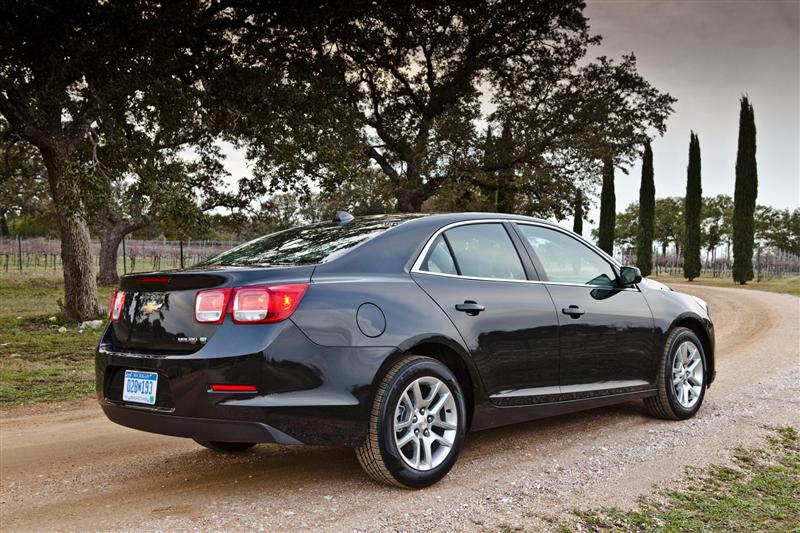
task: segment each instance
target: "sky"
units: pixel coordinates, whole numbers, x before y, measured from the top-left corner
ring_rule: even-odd
[[[603,36],[602,44],[592,50],[593,54],[615,57],[634,51],[642,75],[656,87],[678,98],[664,136],[653,141],[656,197],[684,195],[690,131],[698,132],[702,157],[702,184],[704,196],[727,194],[733,196],[738,130],[739,98],[746,93],[754,108],[757,132],[758,202],[780,208],[797,208],[800,201],[800,1],[694,0],[588,0],[585,12],[592,31]],[[622,211],[629,203],[637,201],[641,168],[636,164],[627,176],[618,171],[616,178],[617,212]],[[599,215],[596,208],[591,215],[596,222]]]
[[[702,156],[702,184],[704,196],[727,194],[733,196],[738,129],[739,98],[747,93],[754,108],[757,130],[757,159],[759,179],[758,202],[780,208],[796,208],[800,203],[800,0],[588,0],[585,12],[593,33],[603,35],[602,44],[590,49],[589,57],[604,55],[615,58],[634,51],[642,75],[657,88],[677,98],[673,114],[668,121],[666,134],[653,142],[656,197],[684,196],[690,131],[698,132]],[[641,169],[638,163],[626,175],[618,170],[616,178],[617,211],[621,213],[629,203],[637,201]],[[227,168],[234,180],[249,172],[243,153],[226,145]],[[596,205],[589,215],[595,225],[600,215]]]

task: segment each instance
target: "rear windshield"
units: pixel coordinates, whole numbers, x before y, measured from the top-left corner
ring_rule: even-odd
[[[379,215],[375,216],[358,217],[345,224],[327,222],[293,228],[268,235],[243,244],[205,261],[196,266],[258,266],[281,265],[302,265],[323,263],[342,255],[355,246],[408,219],[408,215]]]

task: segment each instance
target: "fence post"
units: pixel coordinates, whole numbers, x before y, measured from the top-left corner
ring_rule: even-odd
[[[18,267],[20,272],[22,272],[22,259],[21,242],[21,238],[19,234],[17,234],[18,254]]]
[[[124,235],[123,234],[122,243],[123,267],[123,270],[124,274],[127,274],[127,268],[126,247],[126,239]]]
[[[184,258],[183,241],[181,240],[179,241],[180,259],[180,268],[183,269],[184,267]]]

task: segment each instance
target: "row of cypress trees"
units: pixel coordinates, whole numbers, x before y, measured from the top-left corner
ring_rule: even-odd
[[[754,221],[757,193],[756,134],[753,108],[746,95],[740,99],[740,115],[734,202],[733,239],[734,261],[732,272],[734,281],[743,284],[753,279],[752,259],[754,246]],[[691,131],[690,138],[685,205],[684,276],[690,281],[700,276],[701,268],[701,212],[702,204],[701,159],[699,136]],[[639,203],[640,208],[636,246],[637,252],[637,266],[645,277],[652,272],[652,253],[655,217],[655,193],[652,149],[648,141],[644,147]],[[607,205],[604,209],[605,200],[613,200],[613,167],[609,170],[604,167],[598,246],[610,253],[613,248],[614,230],[613,201],[610,214]],[[604,227],[604,213],[606,221],[611,219],[610,236],[608,227]],[[606,191],[609,182],[611,191]]]

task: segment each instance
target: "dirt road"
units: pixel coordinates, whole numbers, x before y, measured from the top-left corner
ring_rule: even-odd
[[[404,491],[375,485],[361,471],[350,449],[261,446],[241,457],[221,457],[186,440],[141,433],[108,422],[94,402],[11,410],[0,416],[0,517],[3,531],[175,529],[333,530],[428,531],[496,529],[502,525],[551,529],[573,509],[613,504],[627,507],[654,484],[676,486],[692,481],[684,478],[685,466],[724,461],[731,448],[759,443],[770,425],[790,424],[800,428],[800,299],[785,295],[694,286],[675,287],[708,300],[717,329],[718,375],[697,418],[683,422],[665,422],[648,417],[638,402],[468,435],[467,443],[455,468],[443,482],[425,491]]]

